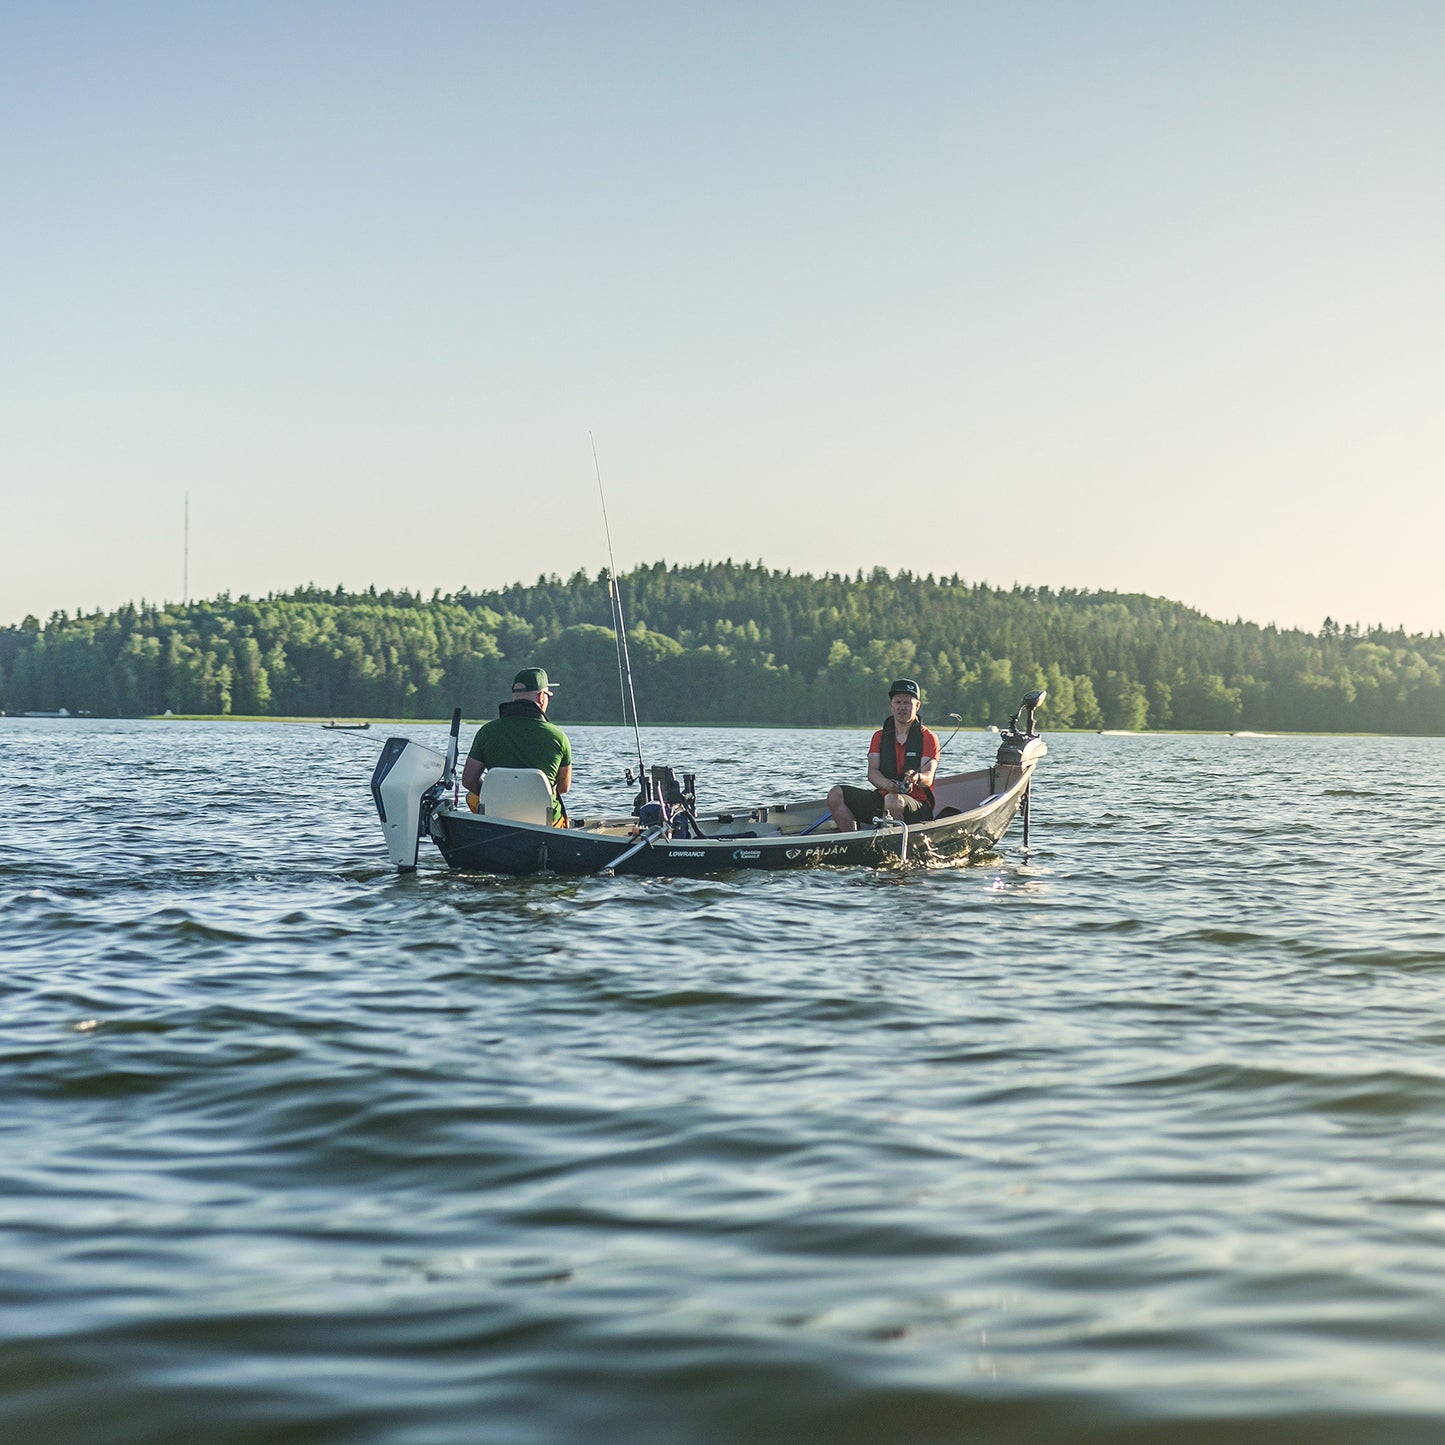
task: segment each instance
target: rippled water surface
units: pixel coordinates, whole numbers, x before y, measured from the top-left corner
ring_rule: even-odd
[[[274,725],[0,720],[0,1437],[7,1441],[803,1442],[1056,1441],[1438,1441],[1445,1437],[1445,880],[1441,865],[1445,740],[1056,736],[1036,782],[1032,857],[1021,858],[1017,824],[997,857],[967,866],[664,880],[494,880],[447,875],[432,849],[414,878],[390,875],[366,785],[382,737]],[[677,730],[647,733],[649,758],[697,770],[703,808],[860,779],[865,732]],[[578,805],[617,810],[629,740],[619,730],[574,728]],[[961,733],[948,756],[981,766],[991,742]]]

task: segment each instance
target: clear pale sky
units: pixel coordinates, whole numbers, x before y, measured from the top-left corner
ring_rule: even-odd
[[[0,619],[181,598],[183,497],[190,492],[190,595],[257,593],[303,584],[474,589],[607,563],[588,433],[596,435],[618,564],[732,558],[811,572],[899,566],[985,581],[1162,593],[1219,616],[1317,628],[1323,617],[1445,631],[1445,83],[1445,5],[1430,3],[653,4],[0,2]]]

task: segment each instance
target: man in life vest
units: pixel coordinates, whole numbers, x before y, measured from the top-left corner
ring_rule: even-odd
[[[489,767],[534,768],[542,772],[553,788],[553,826],[566,826],[565,812],[560,799],[570,788],[572,767],[570,743],[564,732],[545,718],[548,704],[557,685],[550,682],[545,669],[530,666],[517,673],[513,681],[511,700],[499,705],[499,716],[477,731],[463,770],[462,783],[470,809],[475,813],[479,806],[479,791],[483,772]]]
[[[938,736],[918,719],[922,696],[916,680],[902,679],[893,682],[889,690],[891,715],[873,735],[869,749],[867,776],[872,786],[869,790],[841,784],[831,787],[826,803],[839,832],[855,831],[885,815],[908,824],[926,821],[933,817],[932,785],[940,751]]]

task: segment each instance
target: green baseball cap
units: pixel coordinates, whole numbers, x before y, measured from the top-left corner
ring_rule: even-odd
[[[545,669],[536,667],[522,669],[514,677],[512,687],[513,692],[521,691],[552,692],[557,690],[557,684],[551,683]]]

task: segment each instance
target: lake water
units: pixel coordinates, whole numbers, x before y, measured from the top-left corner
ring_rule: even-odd
[[[313,726],[0,720],[0,1440],[20,1442],[911,1442],[1439,1442],[1445,1426],[1445,739],[1058,736],[1035,781],[1033,856],[1021,859],[1017,823],[997,857],[965,866],[668,880],[498,880],[448,875],[428,844],[418,876],[391,875],[366,785],[385,730],[337,735]],[[652,730],[647,759],[696,770],[703,809],[860,779],[866,732]],[[577,808],[625,809],[629,733],[576,727]],[[947,757],[982,766],[994,743],[965,732]]]

